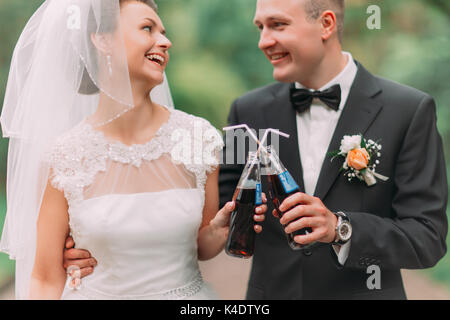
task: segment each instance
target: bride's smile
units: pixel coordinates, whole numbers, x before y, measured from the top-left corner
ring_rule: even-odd
[[[152,88],[163,82],[164,76],[164,71],[169,61],[169,50],[172,44],[166,36],[166,31],[160,18],[154,10],[144,3],[140,2],[129,2],[121,8],[120,20],[123,31],[124,42],[127,54],[128,65],[131,82],[142,82],[147,84],[147,88]]]
[[[156,53],[148,53],[146,56],[147,59],[152,62],[162,67],[166,65],[165,64],[166,59],[164,56],[164,55]]]

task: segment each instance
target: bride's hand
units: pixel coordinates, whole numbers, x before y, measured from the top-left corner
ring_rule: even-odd
[[[235,202],[231,201],[226,204],[216,215],[213,220],[211,220],[210,224],[213,228],[217,230],[221,230],[226,231],[223,229],[228,229],[230,221],[231,214],[235,208]],[[263,204],[255,208],[255,214],[253,218],[255,222],[254,229],[256,233],[262,233],[262,226],[257,223],[265,221],[265,214],[267,210],[267,199],[265,193],[262,193]]]

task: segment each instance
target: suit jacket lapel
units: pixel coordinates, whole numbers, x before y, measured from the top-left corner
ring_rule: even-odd
[[[299,185],[300,191],[304,192],[304,187],[301,161],[300,158],[296,118],[296,112],[291,105],[289,93],[290,84],[280,84],[280,87],[278,91],[273,93],[273,96],[264,107],[263,113],[266,121],[266,128],[271,128],[279,130],[290,135],[289,139],[283,137],[279,137],[280,147],[279,152],[279,156],[285,166]]]
[[[344,135],[349,135],[364,134],[370,126],[382,108],[381,102],[374,98],[381,90],[378,86],[374,77],[358,63],[358,71],[345,106],[341,115],[329,146],[328,152],[339,150],[342,139]],[[315,190],[315,196],[323,200],[338,176],[343,163],[343,159],[336,158],[332,162],[330,157],[326,155]]]

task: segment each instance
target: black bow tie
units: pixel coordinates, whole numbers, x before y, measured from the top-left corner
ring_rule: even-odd
[[[314,98],[318,98],[328,106],[334,110],[338,111],[341,100],[341,88],[339,84],[337,84],[323,91],[312,91],[305,89],[298,89],[293,86],[290,90],[290,97],[293,107],[300,113],[305,111],[309,109],[311,105]]]

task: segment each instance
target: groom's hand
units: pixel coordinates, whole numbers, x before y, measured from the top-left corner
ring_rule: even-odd
[[[74,248],[75,242],[74,244],[73,238],[69,236],[66,240],[65,247],[63,255],[63,265],[66,270],[71,266],[77,266],[80,270],[81,274],[81,278],[82,278],[90,274],[94,271],[94,267],[97,265],[97,261],[91,255],[88,250],[76,249]]]
[[[314,231],[306,235],[296,236],[293,240],[300,244],[305,245],[314,242],[330,243],[334,241],[336,237],[336,232],[337,218],[323,203],[319,198],[315,197],[299,192],[285,199],[279,208],[281,212],[284,212],[280,220],[280,223],[285,226],[285,232],[288,234],[309,227]]]

